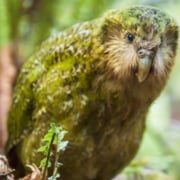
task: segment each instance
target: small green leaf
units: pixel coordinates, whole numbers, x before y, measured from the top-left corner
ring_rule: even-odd
[[[58,144],[58,151],[57,149],[58,153],[60,151],[64,151],[66,149],[67,145],[69,142],[67,141],[62,141],[62,142]]]
[[[43,169],[44,168],[46,163],[46,159],[45,158],[41,160],[40,165],[39,167]],[[51,167],[51,163],[52,162],[48,161],[48,168]]]
[[[41,152],[45,152],[47,150],[47,146],[42,146],[36,151]]]

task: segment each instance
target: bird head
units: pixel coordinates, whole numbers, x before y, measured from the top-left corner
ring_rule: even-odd
[[[174,58],[176,53],[176,49],[178,36],[178,28],[176,24],[173,19],[165,13],[153,7],[145,6],[137,6],[120,11],[118,10],[113,10],[105,15],[105,22],[103,28],[103,38],[105,46],[105,53],[107,56],[106,61],[106,65],[110,68],[114,75],[120,78],[136,78],[139,83],[143,83],[145,80],[154,78],[155,79],[160,78],[158,79],[164,78],[168,75],[174,62]]]

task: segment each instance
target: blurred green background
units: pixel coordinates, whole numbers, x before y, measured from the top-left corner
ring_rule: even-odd
[[[54,35],[59,31],[76,23],[92,19],[99,16],[108,9],[117,8],[123,9],[124,8],[131,5],[143,4],[155,6],[165,11],[175,18],[178,24],[180,24],[180,0],[100,0],[37,0],[0,0],[0,48],[10,45],[15,47],[17,55],[16,57],[18,64],[22,64],[38,47],[43,40],[50,36]],[[176,180],[180,179],[180,49],[178,48],[177,60],[172,74],[166,88],[158,99],[153,105],[148,115],[147,128],[142,145],[134,161],[124,171],[117,179],[130,179],[134,180],[153,179],[162,180],[167,179],[172,180]]]

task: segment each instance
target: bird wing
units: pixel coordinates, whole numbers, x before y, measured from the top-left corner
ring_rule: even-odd
[[[92,56],[88,51],[92,43],[93,43],[91,38],[95,23],[91,22],[86,22],[84,23],[75,25],[71,28],[65,31],[61,32],[57,35],[48,39],[41,45],[40,50],[25,63],[18,77],[14,93],[13,102],[9,113],[8,122],[9,139],[8,141],[7,148],[8,150],[18,143],[22,140],[24,136],[27,136],[33,128],[34,122],[38,118],[39,114],[41,115],[45,110],[44,108],[50,104],[46,103],[51,101],[53,97],[57,97],[56,94],[53,95],[54,92],[59,92],[58,97],[63,97],[64,89],[68,94],[68,84],[66,87],[62,82],[67,83],[66,78],[70,76],[63,72],[68,72],[72,75],[74,70],[75,73],[82,70],[84,66],[88,65],[88,61],[81,62],[85,59],[91,58],[92,60]],[[51,84],[48,95],[47,87],[43,92],[43,87],[48,85]],[[67,101],[63,101],[66,104],[62,107],[70,106]],[[59,99],[57,100],[61,103],[61,100]],[[57,91],[58,87],[61,90]],[[83,81],[83,74],[81,78]],[[57,101],[54,98],[53,101]]]

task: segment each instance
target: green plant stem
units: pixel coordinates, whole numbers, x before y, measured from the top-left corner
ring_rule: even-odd
[[[42,180],[45,180],[46,176],[46,172],[48,167],[48,162],[50,158],[51,150],[52,145],[54,141],[56,133],[53,133],[53,134],[50,144],[47,157],[45,166],[43,174]]]

